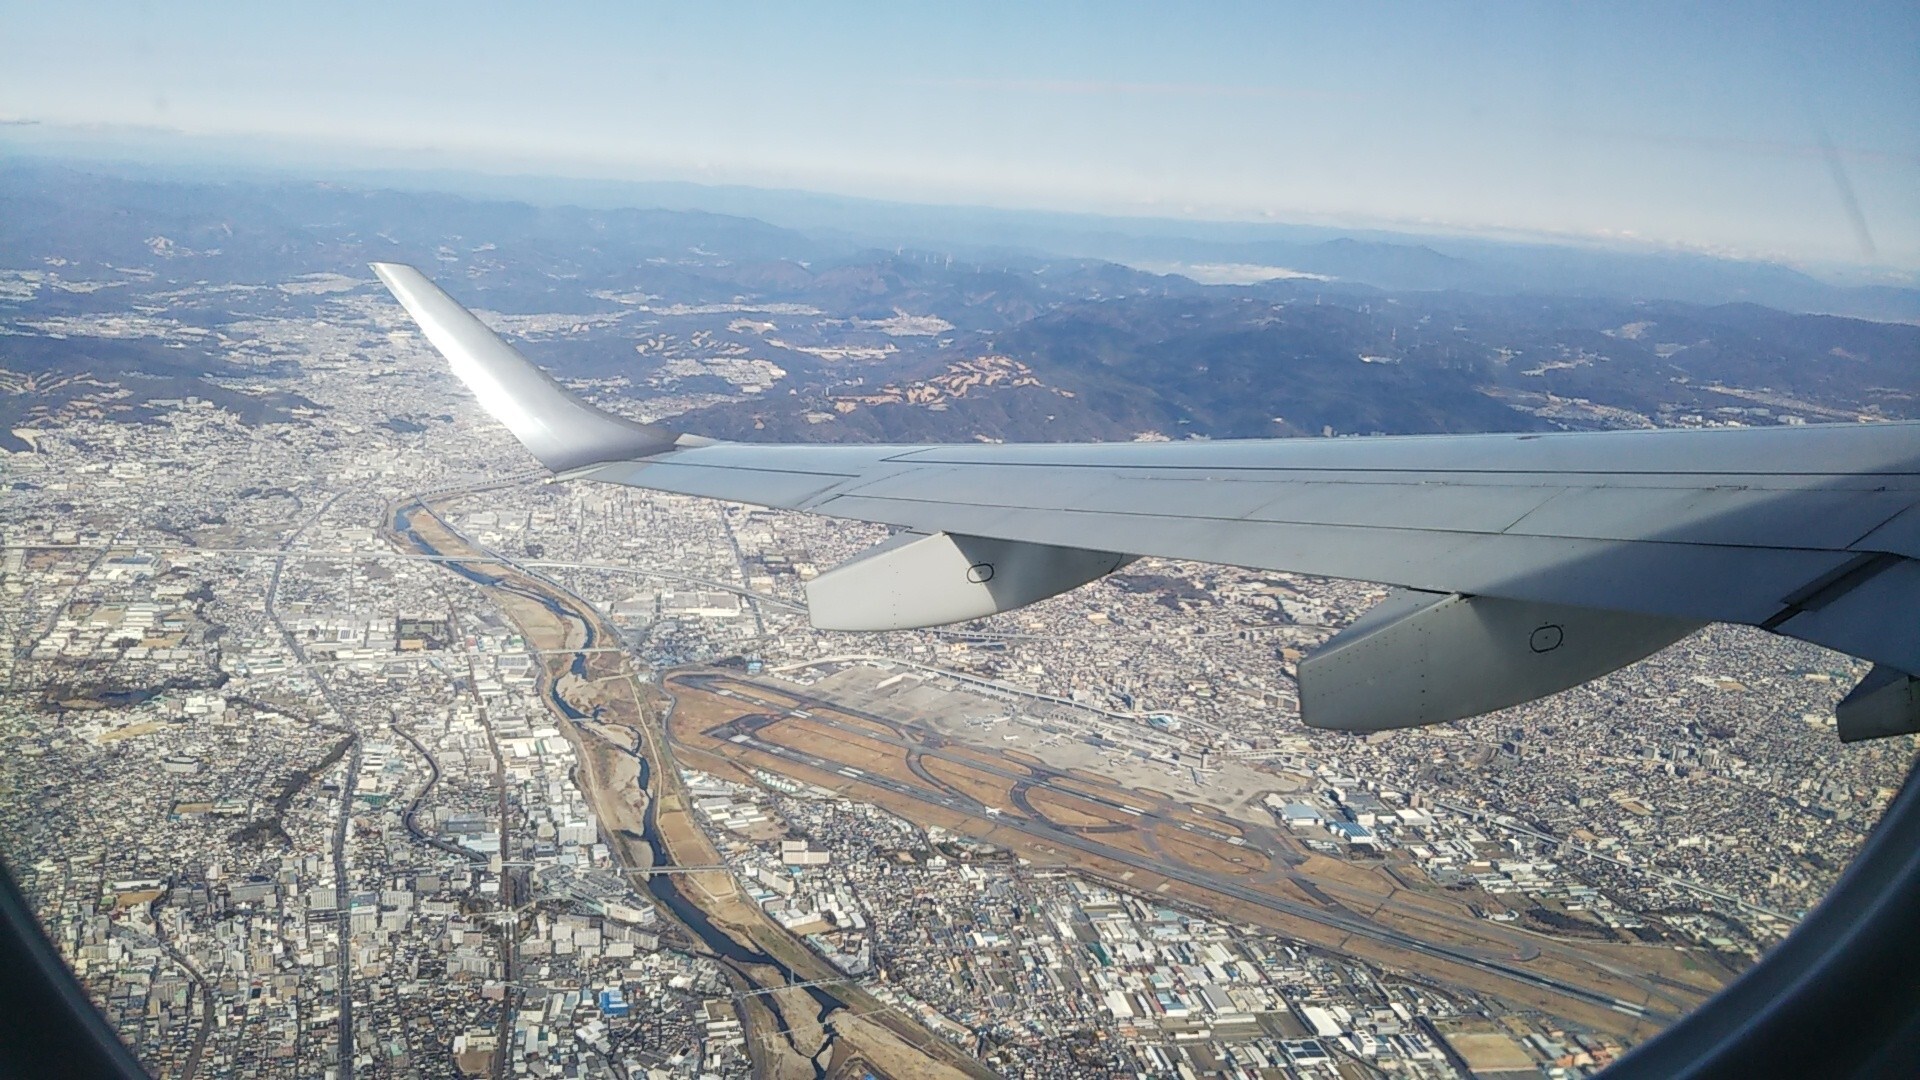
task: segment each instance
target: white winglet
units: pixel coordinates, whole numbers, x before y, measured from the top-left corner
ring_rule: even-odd
[[[643,458],[683,445],[703,444],[706,440],[684,437],[664,427],[638,423],[604,411],[578,398],[525,358],[413,266],[391,263],[372,263],[374,271],[490,414],[502,422],[541,463],[557,474],[597,464]]]

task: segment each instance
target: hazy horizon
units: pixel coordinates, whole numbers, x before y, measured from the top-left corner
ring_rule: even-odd
[[[326,13],[213,5],[175,12],[111,3],[0,15],[0,119],[40,121],[39,131],[138,144],[172,136],[197,145],[243,144],[258,164],[351,169],[446,169],[595,180],[674,181],[805,191],[909,203],[1174,219],[1273,222],[1673,249],[1801,264],[1920,270],[1920,13],[1898,5],[1830,11],[1627,8],[1580,12],[1467,7],[1418,11],[1247,8],[1199,21],[1145,8],[985,9],[970,13],[857,9],[651,12],[593,4],[569,20],[500,7],[453,16],[420,10],[330,9]]]
[[[1413,246],[1487,245],[1525,249],[1561,248],[1600,255],[1697,257],[1733,263],[1784,267],[1833,284],[1920,288],[1920,262],[1911,267],[1731,251],[1679,242],[1428,222],[1301,215],[1290,218],[1213,216],[1171,208],[1051,206],[964,199],[941,200],[677,175],[633,176],[540,172],[535,161],[496,167],[452,161],[430,152],[399,152],[341,146],[322,154],[310,147],[284,157],[258,140],[189,135],[167,129],[99,126],[73,127],[28,122],[0,125],[0,161],[30,161],[82,171],[176,182],[335,183],[490,201],[588,209],[653,209],[690,210],[751,218],[802,231],[846,231],[893,242],[903,238],[896,227],[902,219],[1019,223],[1091,235],[1104,231],[1141,238],[1176,237],[1214,243],[1312,242],[1340,238]],[[837,206],[845,219],[880,216],[860,229],[793,218],[796,210]],[[1159,272],[1210,271],[1215,267],[1117,258],[1112,260]],[[1023,247],[1018,241],[973,240],[962,247]],[[1042,243],[1027,243],[1035,253],[1063,253]],[[938,239],[959,243],[957,223]]]

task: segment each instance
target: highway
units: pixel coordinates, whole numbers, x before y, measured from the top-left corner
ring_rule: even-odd
[[[343,490],[334,493],[276,548],[264,551],[275,559],[264,603],[265,614],[352,741],[348,767],[341,789],[340,807],[333,830],[331,852],[337,910],[344,910],[351,891],[346,851],[353,799],[361,762],[361,735],[352,711],[343,707],[333,687],[315,667],[301,640],[287,628],[278,613],[277,600],[286,560],[298,538],[348,492]],[[336,1064],[338,1080],[352,1080],[355,1033],[352,1006],[352,950],[347,921],[337,922],[338,950],[338,1004]]]

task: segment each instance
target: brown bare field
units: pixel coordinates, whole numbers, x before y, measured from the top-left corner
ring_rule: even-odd
[[[1316,853],[1308,855],[1305,861],[1297,868],[1303,875],[1311,877],[1321,886],[1337,885],[1351,891],[1383,898],[1395,892],[1397,884],[1379,870],[1355,865]]]
[[[1447,988],[1468,988],[1626,1038],[1646,1036],[1655,1024],[1464,965],[1348,934],[1339,928],[1240,901],[1090,853],[1054,846],[994,819],[979,819],[752,749],[714,741],[700,732],[741,714],[740,702],[696,693],[682,686],[671,732],[690,764],[712,756],[810,782],[874,803],[922,824],[936,824],[1050,865],[1064,865],[1146,896],[1158,896],[1258,926]],[[1301,871],[1361,911],[1379,911],[1379,923],[1437,942],[1510,959],[1524,950],[1518,933],[1474,920],[1457,900],[1405,890],[1382,872],[1314,854]],[[1168,804],[1164,796],[1120,788],[1081,774],[1028,790],[1034,807],[1059,824],[1113,824],[1118,812],[1074,797],[1073,790],[1119,801],[1220,832],[1245,833],[1212,815]],[[1264,852],[1162,823],[1154,835],[1158,849],[1149,849],[1138,830],[1098,835],[1098,841],[1117,852],[1175,859],[1202,871],[1243,876],[1273,869]],[[1525,967],[1629,1001],[1644,1001],[1644,991],[1578,960],[1578,946],[1542,939],[1549,949]],[[1010,808],[1010,780],[940,757],[923,757],[927,773],[987,805]],[[845,753],[851,744],[875,745],[834,726],[818,726],[805,751],[919,786],[900,754],[890,769],[869,769]],[[1026,771],[1006,754],[949,747],[940,751],[1005,771]],[[1297,901],[1318,902],[1283,879],[1263,888]],[[761,730],[769,737],[788,721]],[[1664,1000],[1644,1003],[1670,1010]]]
[[[728,723],[744,713],[739,704],[728,699],[683,687],[674,689],[675,705],[668,719],[668,726],[676,740],[713,740],[705,734],[707,729]]]
[[[1307,944],[1346,954],[1391,971],[1406,972],[1438,986],[1455,986],[1504,998],[1520,1006],[1534,1008],[1596,1030],[1626,1037],[1644,1037],[1656,1027],[1653,1023],[1493,975],[1467,965],[1409,952],[1386,943],[1355,937],[1340,929],[1243,902],[1096,855],[1061,849],[993,821],[961,814],[744,747],[728,744],[723,752],[749,761],[756,767],[850,794],[923,824],[934,825],[1024,854],[1037,863],[1063,865],[1137,893],[1161,897],[1214,913],[1218,917],[1260,926]],[[1288,882],[1272,886],[1274,893],[1305,902],[1312,901]],[[714,752],[683,746],[683,755],[697,767]],[[1146,849],[1127,844],[1111,844],[1144,854]],[[1117,841],[1136,834],[1116,834]]]
[[[916,1034],[914,1039],[903,1038],[901,1030],[882,1026],[871,1016],[839,1014],[832,1018],[836,1028],[845,1033],[847,1042],[859,1047],[867,1065],[882,1076],[905,1078],[927,1077],[931,1080],[957,1080],[973,1074],[948,1064],[941,1058],[954,1052],[938,1036],[920,1027],[917,1018],[905,1018],[899,1027]],[[852,1058],[843,1076],[860,1077],[866,1071],[856,1068],[859,1058]],[[929,1053],[929,1047],[940,1045],[941,1054]]]
[[[751,1057],[759,1067],[755,1070],[773,1080],[806,1080],[814,1075],[811,1063],[796,1046],[816,1050],[823,1039],[818,1024],[810,1022],[811,1012],[804,1012],[792,1024],[792,1030],[783,1030],[782,1017],[758,996],[743,1001],[745,1027],[752,1045]]]
[[[1485,955],[1515,957],[1537,953],[1523,965],[1539,974],[1610,994],[1623,1000],[1671,1011],[1687,1011],[1703,1000],[1707,994],[1667,987],[1656,997],[1597,965],[1590,950],[1555,939],[1484,922],[1430,916],[1422,912],[1400,909],[1379,911],[1378,921],[1429,940],[1468,949]]]
[[[1132,823],[1131,816],[1100,805],[1044,788],[1034,787],[1028,793],[1028,802],[1049,821],[1067,828],[1094,827]]]
[[[1111,794],[1116,788],[1111,781],[1100,779],[1076,769],[1070,769],[1052,781],[1052,785],[1063,790],[1077,791],[1089,794]],[[1155,801],[1162,801],[1157,797],[1150,797],[1139,789],[1125,789],[1126,797],[1122,801],[1141,809],[1148,809]]]
[[[800,699],[777,688],[759,683],[746,683],[736,680],[729,680],[734,683],[729,688],[742,695],[747,700],[783,710],[789,710],[803,707]]]
[[[1309,894],[1291,879],[1283,878],[1262,885],[1263,890],[1277,897],[1299,903],[1319,905],[1319,899]]]
[[[1009,799],[1011,784],[1003,778],[981,773],[963,764],[939,758],[925,757],[921,763],[929,775],[988,807],[1003,807],[1008,814],[1020,815],[1019,811],[1011,807]]]
[[[1447,1040],[1475,1072],[1483,1072],[1534,1069],[1533,1058],[1508,1034],[1492,1031],[1449,1033]]]
[[[1461,988],[1505,999],[1521,1007],[1534,1008],[1598,1031],[1632,1038],[1650,1035],[1659,1025],[1550,991],[1515,982],[1448,959],[1414,955],[1390,944],[1359,937],[1310,921],[1290,918],[1267,909],[1216,895],[1202,905],[1224,917],[1261,926],[1304,942],[1346,954],[1388,970],[1409,973],[1421,981],[1443,988]],[[1181,898],[1187,890],[1176,883],[1166,894]]]
[[[784,718],[760,729],[758,737],[773,743],[865,770],[905,773],[907,753],[903,747],[838,729],[828,724],[802,719]]]
[[[976,763],[987,768],[1000,770],[1024,778],[1033,778],[1036,771],[1017,761],[1011,761],[998,754],[973,748],[957,743],[950,743],[940,751],[953,758]]]
[[[1230,875],[1248,875],[1269,869],[1270,859],[1263,853],[1249,847],[1232,845],[1215,838],[1163,826],[1155,831],[1154,838],[1157,845],[1165,854],[1203,872]]]
[[[866,737],[886,742],[898,742],[899,733],[892,727],[853,715],[836,711],[831,714],[834,727],[844,730],[849,729],[847,733]],[[795,722],[807,722],[801,718],[793,718]]]
[[[1385,897],[1373,892],[1350,892],[1342,885],[1321,880],[1315,881],[1330,894],[1344,899],[1348,895],[1364,898],[1354,903],[1361,903],[1365,899],[1390,899],[1394,905],[1419,911],[1444,919],[1464,920],[1474,918],[1466,900],[1402,887]]]
[[[1692,949],[1683,951],[1667,946],[1626,943],[1597,943],[1588,947],[1587,951],[1607,958],[1614,963],[1632,970],[1649,972],[1711,993],[1724,986],[1739,974],[1712,954]]]
[[[626,830],[636,834],[643,830],[647,795],[638,783],[639,761],[634,756],[600,739],[577,739],[576,744],[590,796],[601,796],[595,801],[605,806],[608,812],[602,814],[602,820],[609,830]]]
[[[125,725],[102,734],[96,739],[99,743],[106,744],[133,738],[161,730],[166,726],[162,723],[153,721],[143,721]]]
[[[728,687],[743,699],[783,712],[799,709],[812,712],[810,704],[777,688],[761,682],[730,678]],[[836,724],[852,728],[858,733],[885,740],[896,738],[896,730],[889,725],[868,720],[856,715],[835,710],[832,717]],[[794,717],[794,722],[804,722],[805,718]]]
[[[515,593],[496,589],[489,591],[496,602],[521,631],[530,648],[541,650],[556,650],[579,646],[584,635],[576,624],[558,616],[542,605]],[[545,653],[541,658],[542,664],[550,676],[567,668],[566,656],[555,653]],[[508,582],[519,583],[524,581],[501,567],[489,565],[488,570],[499,573]]]
[[[984,829],[976,818],[912,800],[883,798],[887,793],[831,771],[819,770],[747,747],[728,745],[722,751],[709,742],[707,747],[682,744],[677,747],[677,756],[693,767],[709,771],[715,766],[733,761],[893,809],[896,802],[916,807],[909,816],[918,823],[935,825],[965,835],[984,835]]]
[[[1208,832],[1227,837],[1246,837],[1244,830],[1218,818],[1194,812],[1193,808],[1177,803],[1170,803],[1157,806],[1154,811],[1164,819],[1174,824],[1190,824]]]
[[[833,724],[826,721],[807,721],[798,717],[781,717],[780,721],[768,725],[761,731],[784,730],[801,734],[814,746],[854,746],[870,753],[899,760],[903,766],[906,761],[906,749],[888,738],[855,732],[839,726],[840,717],[833,717]]]
[[[1111,799],[1157,815],[1176,824],[1183,822],[1193,824],[1227,836],[1247,837],[1243,826],[1211,808],[1194,806],[1172,800],[1163,794],[1146,789],[1138,789],[1119,786],[1110,781],[1096,779],[1078,770],[1070,770],[1065,774],[1052,779],[1049,786],[1058,791],[1078,792],[1101,798]]]
[[[1241,823],[1236,821],[1217,808],[1203,805],[1194,805],[1183,808],[1192,814],[1195,823],[1203,823],[1213,831],[1231,836],[1246,837],[1246,830]]]

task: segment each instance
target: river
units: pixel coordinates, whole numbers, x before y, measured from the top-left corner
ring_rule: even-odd
[[[647,891],[719,960],[752,988],[765,989],[804,981],[790,967],[763,950],[734,938],[719,926],[679,888],[672,874],[650,874],[645,877]],[[594,647],[598,637],[595,625],[549,593],[527,588],[481,571],[468,564],[449,561],[440,565],[481,586],[512,593],[534,601],[559,617],[582,627],[582,650]],[[648,845],[655,868],[675,864],[655,822],[657,793],[649,788],[653,766],[645,756],[635,753],[639,763],[638,783],[649,794],[641,839]],[[824,1079],[837,1034],[823,1024],[833,1012],[847,1009],[846,1003],[826,987],[810,986],[804,989],[819,1007],[815,1022],[822,1024],[826,1039],[812,1060],[816,1077]],[[425,555],[445,555],[419,533],[411,521],[413,514],[431,512],[416,502],[396,511],[392,529]],[[547,679],[547,697],[562,714],[572,720],[595,719],[564,698],[556,680]],[[761,1003],[773,1014],[783,1033],[793,1029],[774,994],[761,994]],[[579,678],[587,678],[585,651],[575,654],[568,669]],[[749,969],[754,967],[771,968],[779,973],[780,982],[771,982]]]

